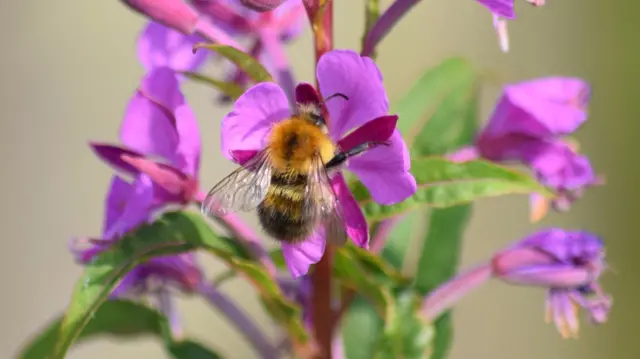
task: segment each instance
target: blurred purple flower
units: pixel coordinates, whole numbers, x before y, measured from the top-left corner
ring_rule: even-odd
[[[492,262],[494,275],[509,283],[524,285],[540,286],[548,288],[547,303],[547,319],[553,321],[563,337],[577,337],[579,326],[577,312],[580,307],[587,311],[592,322],[599,324],[606,321],[612,302],[611,297],[605,294],[599,284],[598,280],[606,266],[602,241],[596,235],[582,231],[569,231],[553,228],[534,234],[520,241],[512,247],[503,251],[495,256]]]
[[[176,73],[167,67],[161,67],[153,70],[144,77],[140,85],[127,107],[124,119],[120,128],[120,140],[124,146],[111,145],[98,143],[91,143],[92,148],[99,157],[117,170],[136,177],[142,173],[148,176],[158,186],[154,186],[154,204],[164,204],[169,202],[178,203],[187,203],[197,193],[201,146],[197,121],[180,90]]]
[[[190,2],[200,18],[200,23],[205,23],[216,32],[251,43],[249,52],[256,58],[267,63],[270,69],[289,66],[280,49],[280,42],[286,43],[298,36],[302,31],[304,24],[304,8],[300,0],[288,1],[273,11],[262,13],[249,9],[242,5],[239,0],[191,0]],[[198,51],[194,54],[192,50],[194,44],[208,40],[200,35],[193,33],[186,33],[152,20],[146,26],[138,38],[138,58],[147,71],[164,66],[180,72],[198,70],[212,53],[205,51]],[[227,73],[229,81],[233,81],[237,84],[244,87],[248,85],[248,78],[234,65]],[[277,42],[275,49],[270,50],[261,44],[266,41]],[[277,39],[269,39],[273,35]]]
[[[473,148],[463,148],[451,157],[456,160],[465,161],[479,156],[494,161],[504,162],[517,161],[529,166],[536,174],[541,183],[554,189],[559,196],[552,203],[556,210],[567,210],[576,199],[580,198],[585,188],[598,184],[601,180],[595,174],[587,157],[577,154],[577,148],[563,137],[576,131],[587,119],[587,109],[590,93],[589,85],[581,79],[566,77],[547,77],[506,86],[488,123],[480,133]],[[531,197],[532,213],[532,220],[536,221],[544,217],[549,206],[545,199],[536,194]]]
[[[129,183],[117,176],[113,177],[105,202],[105,218],[102,236],[98,239],[72,239],[70,248],[77,262],[83,264],[89,263],[98,255],[129,232],[141,225],[150,221],[155,211],[159,208],[158,204],[154,204],[154,185],[148,176],[142,174],[137,177],[133,183]],[[136,267],[125,276],[113,292],[112,297],[133,294],[140,294],[155,289],[148,286],[156,284],[170,284],[187,291],[195,289],[202,277],[200,270],[195,262],[195,254],[191,253],[155,258]]]
[[[509,41],[507,27],[507,20],[515,19],[514,0],[476,0],[491,12],[493,21],[493,25],[497,33],[501,50],[504,52],[509,52]],[[526,1],[535,6],[541,6],[545,4],[544,0],[528,0]]]
[[[241,4],[252,10],[261,12],[270,11],[275,9],[284,3],[287,0],[239,0]]]
[[[344,151],[369,141],[388,141],[390,145],[373,148],[350,160],[346,168],[355,173],[367,188],[376,202],[384,204],[397,203],[412,195],[416,189],[416,181],[409,171],[410,162],[408,150],[399,132],[395,127],[397,116],[388,116],[389,106],[387,96],[383,86],[381,74],[373,61],[352,51],[335,50],[327,53],[318,61],[317,76],[321,94],[325,98],[336,93],[348,96],[348,101],[331,101],[326,104],[329,116],[329,135]],[[255,153],[265,147],[270,127],[292,115],[287,97],[280,87],[272,83],[261,83],[252,87],[237,100],[232,111],[222,121],[221,139],[223,156],[238,162],[238,153]],[[342,174],[338,173],[332,180],[332,184],[343,208],[349,237],[360,246],[367,246],[369,237],[367,225],[363,213],[350,192]],[[289,269],[294,278],[306,273],[310,265],[320,260],[325,248],[325,238],[320,234],[315,234],[299,245],[283,244],[283,253]],[[296,89],[296,102],[301,103],[321,103],[320,97],[310,84],[300,84]]]

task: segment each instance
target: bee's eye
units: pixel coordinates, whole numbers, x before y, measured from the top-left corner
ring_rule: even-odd
[[[317,125],[324,125],[325,123],[324,117],[322,115],[314,113],[312,113],[311,112],[310,117],[314,122]]]

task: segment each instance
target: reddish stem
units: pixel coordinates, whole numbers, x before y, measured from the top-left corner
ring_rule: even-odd
[[[321,259],[316,265],[312,277],[312,301],[311,305],[312,313],[313,333],[319,348],[317,359],[332,359],[332,346],[334,318],[335,314],[331,306],[332,298],[332,270],[334,250],[330,244],[327,244],[325,252]],[[315,56],[316,65],[323,54],[331,50],[333,46],[333,34],[332,5],[331,0],[320,0],[317,8],[313,9],[307,8],[312,24],[314,38]]]

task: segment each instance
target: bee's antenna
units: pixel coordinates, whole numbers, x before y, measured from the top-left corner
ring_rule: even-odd
[[[323,103],[325,103],[331,99],[337,97],[343,98],[343,99],[348,101],[349,100],[348,96],[345,95],[341,93],[335,93],[331,95],[324,99]]]

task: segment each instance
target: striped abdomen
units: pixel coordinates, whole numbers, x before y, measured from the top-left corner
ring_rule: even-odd
[[[266,196],[262,203],[258,206],[257,210],[260,223],[267,234],[278,240],[293,243],[300,242],[307,238],[313,231],[312,221],[304,214],[303,209],[305,190],[308,177],[303,174],[297,174],[285,173],[274,171],[272,175],[271,183]]]

